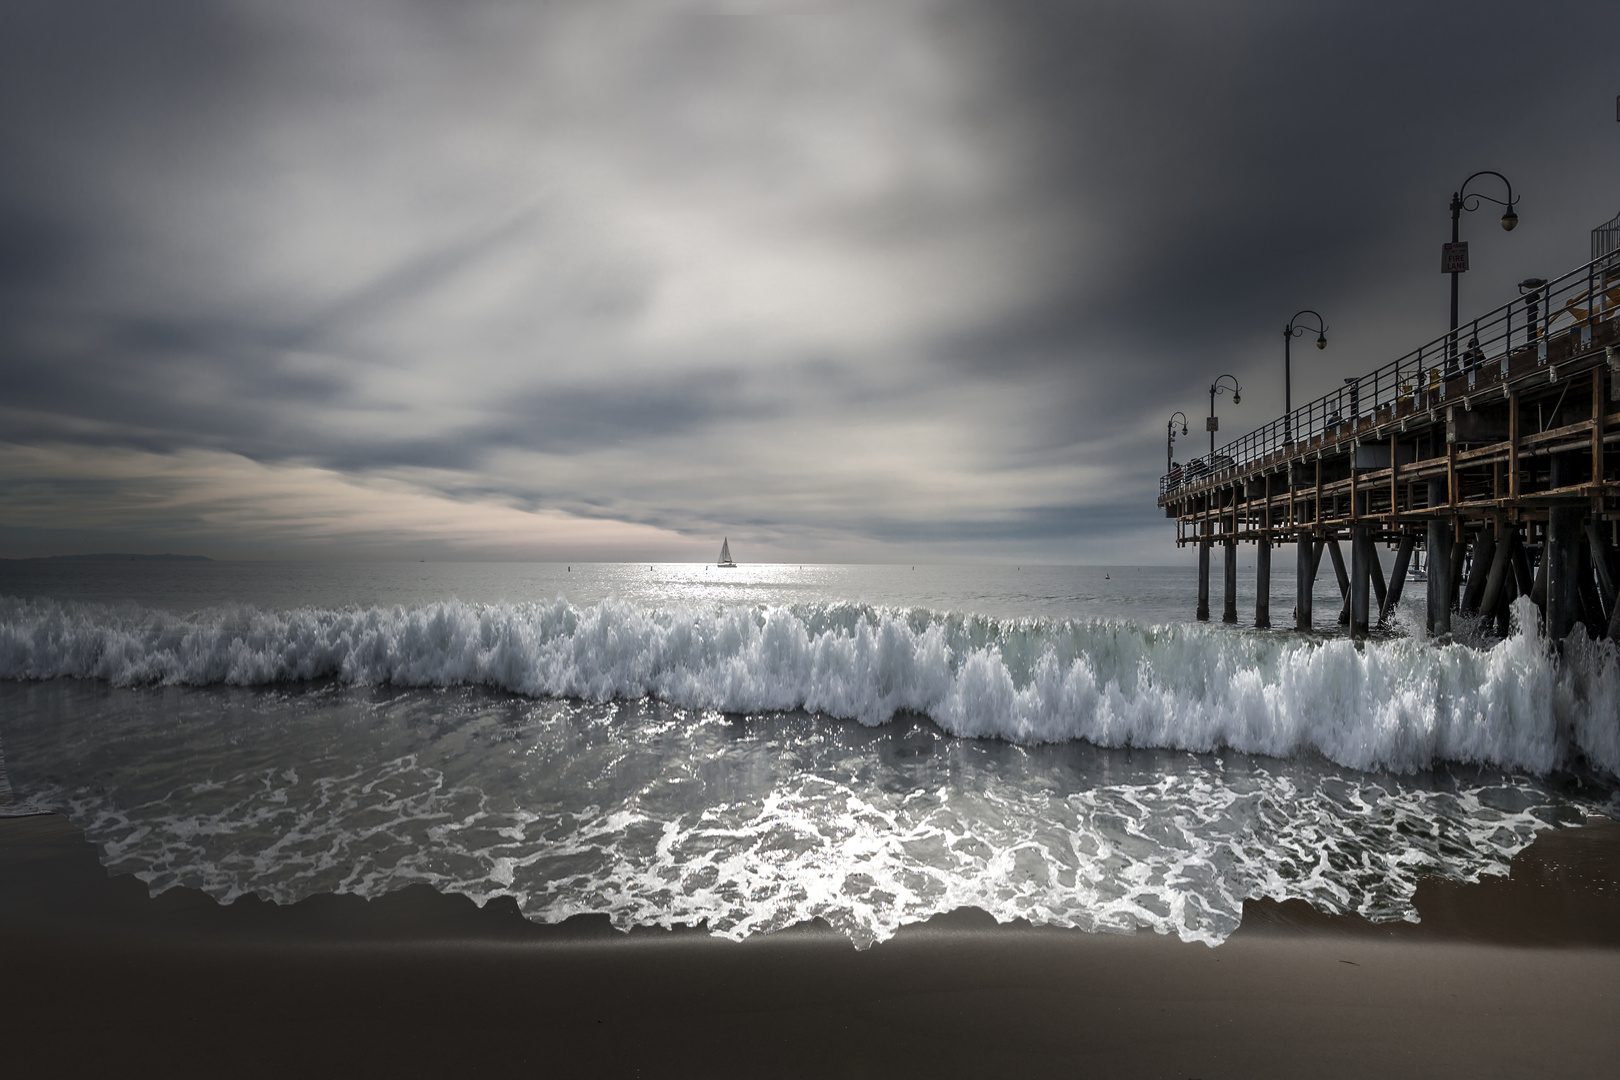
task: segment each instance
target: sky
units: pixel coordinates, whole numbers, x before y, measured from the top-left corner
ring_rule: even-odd
[[[1282,413],[1282,325],[1301,307],[1327,317],[1329,349],[1296,349],[1296,405],[1445,331],[1449,282],[1438,270],[1451,193],[1473,171],[1498,170],[1512,182],[1521,225],[1505,234],[1491,205],[1462,216],[1473,267],[1462,279],[1462,317],[1505,303],[1522,277],[1553,277],[1587,260],[1590,229],[1620,212],[1619,4],[1597,3],[1036,2],[1023,0],[584,0],[572,2],[249,0],[0,0],[0,557],[167,550],[234,559],[712,560],[725,536],[739,561],[1165,563],[1181,559],[1155,498],[1171,412],[1193,418],[1176,458],[1204,453],[1209,382],[1230,372],[1244,397],[1219,403],[1223,441]]]

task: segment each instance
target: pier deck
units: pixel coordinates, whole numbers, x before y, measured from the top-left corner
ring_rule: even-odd
[[[1620,253],[1612,253],[1531,289],[1520,298],[1297,410],[1162,478],[1158,503],[1177,524],[1177,544],[1200,547],[1199,618],[1209,618],[1209,553],[1215,543],[1225,550],[1223,619],[1235,622],[1236,543],[1259,545],[1256,625],[1269,626],[1269,565],[1273,545],[1296,542],[1312,557],[1299,560],[1297,629],[1312,627],[1311,590],[1323,553],[1330,554],[1344,602],[1339,620],[1360,636],[1394,609],[1417,551],[1428,564],[1427,622],[1432,633],[1449,633],[1452,612],[1494,613],[1503,633],[1512,599],[1528,594],[1543,612],[1548,634],[1559,641],[1578,623],[1597,635],[1620,636],[1614,552],[1620,545]],[[1375,545],[1396,547],[1394,570],[1386,587]]]

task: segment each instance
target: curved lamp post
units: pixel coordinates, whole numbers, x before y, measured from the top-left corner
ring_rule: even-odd
[[[1512,231],[1519,221],[1514,206],[1518,200],[1512,193],[1511,183],[1499,172],[1484,170],[1470,175],[1453,195],[1450,202],[1451,224],[1451,242],[1444,251],[1443,268],[1451,277],[1448,362],[1454,362],[1457,354],[1458,300],[1458,274],[1467,270],[1467,248],[1459,243],[1459,217],[1462,210],[1473,211],[1478,209],[1482,199],[1505,208],[1499,224],[1506,231]],[[1507,193],[1506,201],[1468,190],[1468,184],[1477,178],[1486,175],[1496,177],[1505,185]]]
[[[1178,416],[1181,420],[1181,435],[1188,435],[1187,419],[1184,413],[1179,410],[1173,413],[1167,425],[1167,467],[1166,472],[1167,476],[1173,470],[1173,447],[1175,435],[1176,421]]]
[[[1240,394],[1241,388],[1234,376],[1225,374],[1216,379],[1210,386],[1210,411],[1207,426],[1210,438],[1210,452],[1212,460],[1215,448],[1215,435],[1218,425],[1218,420],[1214,412],[1215,398],[1218,393],[1230,393],[1234,404],[1239,404],[1241,400]],[[1224,385],[1224,380],[1231,380],[1230,388]]]
[[[1317,322],[1318,337],[1316,343],[1318,350],[1325,349],[1327,342],[1325,335],[1325,322],[1320,314],[1311,309],[1302,309],[1293,316],[1283,331],[1285,339],[1285,391],[1284,444],[1292,444],[1291,419],[1291,337],[1302,335],[1310,327],[1299,323],[1301,316],[1308,315],[1313,316]]]

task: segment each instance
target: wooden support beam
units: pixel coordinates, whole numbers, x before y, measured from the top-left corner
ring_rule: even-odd
[[[1515,596],[1532,596],[1535,588],[1535,575],[1530,566],[1528,555],[1523,539],[1515,528],[1513,535],[1512,550],[1511,554]]]
[[[1451,547],[1449,521],[1438,515],[1445,491],[1444,481],[1430,480],[1428,486],[1428,504],[1431,515],[1427,523],[1425,544],[1428,565],[1427,570],[1426,627],[1429,633],[1436,636],[1449,634],[1451,629],[1449,585],[1451,577],[1450,562]]]
[[[1591,377],[1592,409],[1591,458],[1592,479],[1595,483],[1604,479],[1604,367],[1600,365],[1593,368]],[[1602,506],[1599,502],[1593,509],[1600,511]]]
[[[1221,542],[1221,606],[1220,618],[1221,622],[1238,622],[1238,544],[1229,533],[1225,540]]]
[[[1579,584],[1579,542],[1584,508],[1559,506],[1550,510],[1544,559],[1547,568],[1545,617],[1547,636],[1554,641],[1562,641],[1577,622],[1582,620]]]
[[[1482,610],[1489,611],[1493,609],[1489,606],[1481,606],[1488,582],[1488,574],[1495,558],[1496,540],[1491,530],[1481,530],[1474,544],[1474,554],[1459,608],[1460,612],[1472,615]]]
[[[1373,554],[1371,541],[1366,524],[1358,522],[1352,529],[1350,591],[1350,630],[1352,637],[1359,639],[1368,635],[1370,571],[1369,558]]]
[[[1340,625],[1348,625],[1350,614],[1350,583],[1342,552],[1336,538],[1326,541],[1327,549],[1332,561],[1338,586],[1341,594],[1342,605],[1338,621]]]
[[[1461,493],[1457,473],[1457,457],[1458,449],[1456,443],[1451,441],[1448,435],[1447,446],[1447,502],[1454,509],[1461,500]]]
[[[1330,557],[1333,566],[1338,587],[1342,598],[1348,596],[1349,579],[1344,558],[1337,538],[1325,540],[1324,546]]]
[[[1224,541],[1223,546],[1224,563],[1223,568],[1223,623],[1233,624],[1237,622],[1236,589],[1237,556],[1235,539],[1229,534]]]
[[[1373,542],[1369,537],[1368,545],[1369,551],[1369,563],[1370,579],[1377,608],[1381,613],[1385,604],[1387,592],[1384,574],[1379,555]]]
[[[1398,606],[1407,576],[1410,560],[1415,544],[1414,537],[1403,535],[1400,541],[1390,579],[1388,590],[1380,605],[1379,623],[1385,623]]]
[[[1299,525],[1298,514],[1298,498],[1295,491],[1294,478],[1294,468],[1292,463],[1285,463],[1286,495],[1288,502],[1288,508],[1285,524],[1286,528],[1292,532],[1297,531]]]
[[[1299,530],[1296,548],[1296,592],[1295,629],[1301,631],[1310,631],[1312,627],[1312,594],[1316,570],[1316,562],[1312,531],[1308,528]]]
[[[1311,521],[1319,531],[1323,519],[1322,504],[1322,463],[1319,456],[1315,463],[1314,499]]]
[[[1395,521],[1400,511],[1398,491],[1399,458],[1397,436],[1393,433],[1389,437],[1390,463],[1389,489],[1391,522]]]
[[[1598,522],[1590,519],[1586,524],[1586,533],[1591,552],[1591,558],[1606,607],[1612,609],[1616,601],[1616,584],[1610,559],[1610,550],[1609,545]]]
[[[1269,603],[1270,579],[1272,546],[1268,537],[1262,537],[1257,544],[1255,626],[1259,628],[1270,628]]]
[[[1548,547],[1546,541],[1546,533],[1544,529],[1541,550],[1536,563],[1532,586],[1529,595],[1532,602],[1545,617],[1547,590],[1548,564]]]
[[[1504,523],[1499,521],[1496,538],[1493,545],[1494,549],[1486,579],[1486,583],[1477,609],[1492,616],[1496,613],[1505,587],[1510,579],[1514,547],[1518,544],[1517,529],[1509,530]]]
[[[1608,617],[1593,572],[1592,549],[1588,538],[1583,533],[1578,540],[1577,575],[1581,621],[1591,637],[1599,636],[1607,626]]]
[[[1517,391],[1509,394],[1509,415],[1508,498],[1516,503],[1520,494],[1519,471],[1520,428],[1519,419],[1519,397]]]
[[[1448,596],[1452,610],[1457,609],[1461,600],[1464,576],[1469,547],[1466,534],[1461,531],[1460,521],[1456,526],[1456,535],[1452,542],[1450,561],[1451,572],[1448,588]]]
[[[1497,636],[1505,638],[1511,633],[1511,604],[1523,593],[1518,589],[1516,574],[1508,574],[1495,610]],[[1516,532],[1508,536],[1507,546],[1516,549],[1522,557],[1523,547]]]
[[[1348,459],[1350,464],[1349,487],[1350,502],[1349,507],[1349,518],[1352,524],[1358,520],[1362,506],[1358,494],[1358,472],[1355,466],[1355,450],[1353,444]]]
[[[1208,621],[1209,617],[1210,525],[1207,519],[1201,524],[1202,534],[1198,542],[1198,589],[1196,615],[1197,621]]]

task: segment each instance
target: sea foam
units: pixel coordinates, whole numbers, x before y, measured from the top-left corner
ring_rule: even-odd
[[[1610,773],[1620,772],[1620,660],[1614,645],[1573,637],[1559,657],[1537,630],[1533,609],[1521,601],[1514,636],[1490,646],[1396,638],[1362,642],[1192,625],[1146,627],[1103,621],[990,619],[847,605],[649,608],[614,599],[582,608],[568,603],[476,605],[450,601],[408,607],[270,612],[240,606],[183,616],[142,608],[0,598],[0,679],[85,678],[126,686],[152,684],[255,686],[323,679],[360,685],[483,686],[530,696],[606,701],[652,697],[677,706],[731,713],[806,711],[877,726],[900,712],[923,714],[953,735],[1036,743],[1081,739],[1100,746],[1237,751],[1280,757],[1317,753],[1345,767],[1411,772],[1448,760],[1548,773],[1581,758]]]

